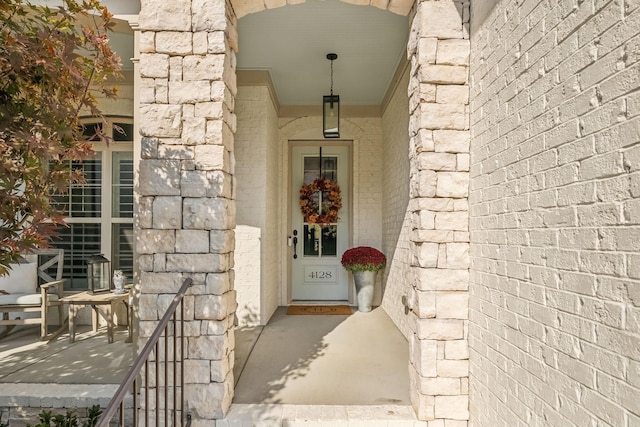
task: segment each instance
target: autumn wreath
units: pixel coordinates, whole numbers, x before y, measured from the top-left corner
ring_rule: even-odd
[[[308,184],[304,184],[300,190],[300,206],[302,214],[306,222],[310,224],[321,224],[319,225],[334,223],[338,222],[338,212],[342,205],[342,201],[340,193],[340,189],[335,181],[328,179],[321,179],[319,178]],[[323,195],[322,210],[313,195],[320,191]]]

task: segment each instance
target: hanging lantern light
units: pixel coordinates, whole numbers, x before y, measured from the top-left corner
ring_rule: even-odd
[[[88,291],[91,293],[107,292],[111,290],[111,270],[110,261],[101,254],[96,254],[89,257],[87,261],[87,279]]]
[[[326,56],[331,62],[331,82],[330,95],[323,95],[323,134],[325,138],[340,138],[339,129],[339,111],[340,107],[339,102],[339,96],[333,94],[333,62],[338,56],[334,53],[330,53]]]

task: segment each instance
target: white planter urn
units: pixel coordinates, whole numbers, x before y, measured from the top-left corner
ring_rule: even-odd
[[[361,312],[370,312],[372,309],[372,305],[374,294],[374,288],[377,272],[375,271],[354,271],[353,274],[355,283],[358,306],[358,310]]]

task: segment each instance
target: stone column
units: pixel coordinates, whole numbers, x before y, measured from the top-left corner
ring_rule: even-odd
[[[450,1],[418,0],[414,8],[408,51],[412,69],[409,87],[410,109],[410,208],[413,213],[411,241],[413,260],[409,279],[413,284],[411,354],[411,400],[419,419],[429,420],[429,427],[466,427],[469,418],[468,405],[468,343],[467,339],[469,268],[468,193],[469,181],[469,100],[468,71],[470,47],[468,33],[469,1]]]
[[[232,373],[234,344],[233,327],[236,299],[233,289],[233,258],[235,217],[235,204],[233,190],[233,134],[235,130],[234,99],[236,92],[235,69],[235,52],[237,48],[236,18],[225,0],[142,0],[139,22],[140,72],[140,132],[142,136],[137,193],[138,203],[135,233],[140,275],[140,346],[149,337],[168,304],[186,276],[195,282],[185,298],[187,345],[185,351],[185,399],[193,418],[193,426],[210,425],[213,419],[223,418],[230,406],[233,394],[233,378]]]

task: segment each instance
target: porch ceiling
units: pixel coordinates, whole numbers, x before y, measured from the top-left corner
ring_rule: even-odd
[[[406,44],[408,36],[408,18],[369,6],[357,6],[334,0],[309,0],[301,4],[282,7],[248,15],[238,20],[239,44],[237,66],[238,70],[269,70],[279,102],[282,106],[321,105],[322,96],[330,93],[330,62],[325,55],[330,52],[338,53],[338,59],[334,61],[334,94],[340,95],[342,105],[380,105],[400,62],[406,55]]]

